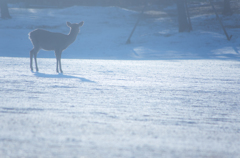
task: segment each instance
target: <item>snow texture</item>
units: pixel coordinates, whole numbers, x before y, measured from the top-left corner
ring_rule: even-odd
[[[169,18],[145,19],[141,22],[132,39],[132,44],[124,45],[139,13],[115,7],[73,7],[64,9],[24,9],[10,8],[13,19],[9,20],[0,20],[1,45],[0,50],[0,158],[31,158],[35,157],[44,158],[54,157],[63,158],[171,158],[240,158],[240,105],[240,79],[239,46],[238,29],[229,29],[230,33],[235,33],[231,42],[227,41],[221,29],[197,30],[190,33],[179,34],[173,20]],[[38,27],[57,32],[68,33],[66,21],[77,22],[85,21],[85,25],[81,28],[81,32],[76,41],[63,52],[62,64],[64,73],[59,75],[55,71],[56,62],[53,52],[40,51],[38,60],[39,72],[31,72],[29,65],[29,52],[32,47],[27,34],[32,30]],[[202,20],[210,20],[212,16],[193,17],[194,24]]]

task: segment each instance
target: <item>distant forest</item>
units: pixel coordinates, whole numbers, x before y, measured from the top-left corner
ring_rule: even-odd
[[[54,6],[65,7],[75,5],[87,5],[94,6],[92,5],[105,6],[132,6],[143,5],[147,3],[155,4],[159,5],[164,4],[169,4],[173,2],[175,0],[8,0],[9,3],[17,3],[22,2],[26,4],[33,5],[50,5]]]

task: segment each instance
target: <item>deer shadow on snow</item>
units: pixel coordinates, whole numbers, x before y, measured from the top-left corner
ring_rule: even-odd
[[[89,80],[85,78],[68,75],[65,75],[61,73],[57,74],[48,74],[36,72],[33,72],[33,73],[36,77],[43,78],[65,78],[74,79],[78,79],[82,82],[96,83],[93,81]]]

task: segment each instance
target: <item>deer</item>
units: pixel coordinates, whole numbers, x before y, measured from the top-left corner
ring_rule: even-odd
[[[38,52],[42,49],[48,51],[53,51],[55,52],[56,60],[56,72],[59,73],[63,73],[61,63],[61,56],[63,51],[76,40],[77,36],[80,31],[80,27],[82,27],[84,23],[84,21],[83,21],[79,23],[72,23],[68,22],[66,23],[67,25],[70,29],[70,31],[68,35],[60,33],[47,31],[48,30],[38,29],[37,29],[29,33],[29,38],[31,41],[33,45],[33,49],[30,52],[30,68],[32,72],[33,70],[32,62],[33,56],[34,56],[36,71],[37,72],[39,71],[37,63],[37,56]]]

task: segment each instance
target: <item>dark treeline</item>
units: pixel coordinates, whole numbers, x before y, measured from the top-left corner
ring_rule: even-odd
[[[22,2],[26,4],[33,5],[47,5],[65,7],[74,5],[78,5],[95,6],[132,6],[143,5],[147,3],[155,4],[158,5],[171,3],[174,0],[9,0],[10,3],[15,3]]]

